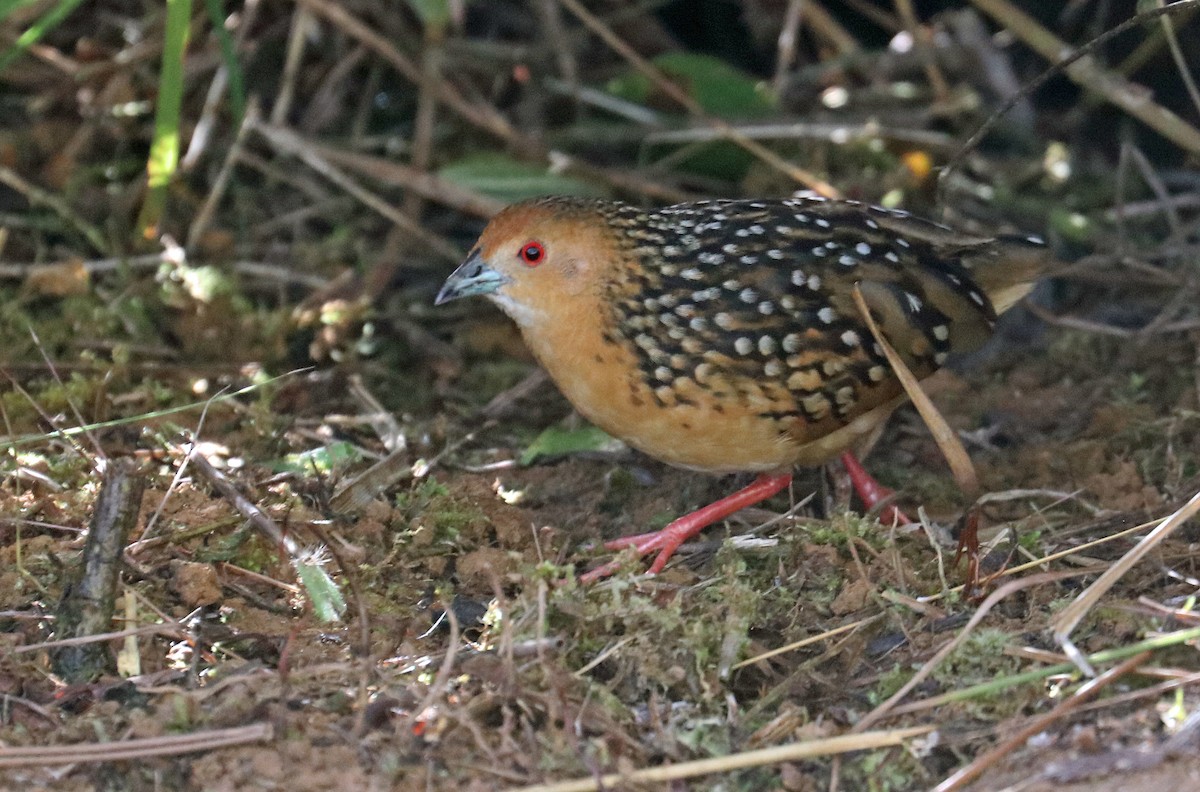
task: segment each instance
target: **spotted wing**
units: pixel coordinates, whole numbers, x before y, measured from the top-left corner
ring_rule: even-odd
[[[843,424],[900,394],[900,387],[854,304],[853,293],[856,284],[885,336],[919,377],[940,368],[949,353],[976,345],[986,338],[995,317],[989,302],[960,261],[962,252],[990,244],[990,240],[956,235],[950,229],[900,213],[849,202],[793,199],[773,202],[719,201],[685,204],[648,212],[629,207],[616,207],[609,222],[622,231],[625,247],[640,266],[627,269],[609,285],[614,335],[635,349],[641,378],[665,401],[689,389],[678,387],[680,380],[690,380],[717,402],[733,402],[764,415],[826,425]]]

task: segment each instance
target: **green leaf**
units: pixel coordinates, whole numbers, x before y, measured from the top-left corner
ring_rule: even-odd
[[[546,195],[571,195],[585,197],[604,197],[604,191],[594,185],[576,178],[553,173],[543,166],[517,161],[502,154],[492,153],[482,153],[468,156],[442,167],[438,173],[441,177],[455,184],[507,202]]]
[[[337,441],[321,447],[298,453],[287,455],[272,466],[276,471],[310,474],[315,471],[327,473],[362,460],[363,456],[356,445],[343,441]]]
[[[708,113],[725,119],[741,119],[759,117],[774,110],[774,105],[770,95],[759,80],[719,59],[708,55],[683,52],[661,54],[653,60],[654,65],[669,79],[678,85]],[[632,102],[664,107],[681,114],[687,111],[671,99],[661,95],[660,91],[646,75],[632,70],[624,75],[613,79],[607,86],[609,93]]]
[[[422,24],[428,28],[443,29],[448,26],[451,18],[449,0],[408,0],[409,4],[421,20]]]
[[[625,449],[625,444],[594,426],[589,425],[576,429],[565,429],[555,426],[547,428],[525,449],[519,460],[520,464],[527,465],[542,457],[552,457],[584,452],[617,452]]]
[[[761,117],[773,111],[775,104],[763,84],[751,75],[709,55],[678,52],[660,55],[652,61],[667,78],[680,87],[710,115],[730,120],[743,120]],[[719,140],[707,144],[677,145],[667,144],[648,147],[643,153],[646,161],[654,162],[664,158],[674,158],[673,169],[710,178],[737,181],[744,177],[754,160],[753,155],[729,141]],[[674,100],[667,96],[643,73],[630,71],[608,83],[607,91],[623,99],[683,116],[687,111]]]
[[[295,562],[295,566],[299,580],[306,592],[318,618],[326,622],[338,621],[346,609],[345,599],[336,584],[320,564],[316,557]]]

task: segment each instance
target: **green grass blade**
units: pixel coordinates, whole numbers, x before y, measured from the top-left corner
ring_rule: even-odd
[[[40,18],[18,37],[11,48],[0,56],[0,72],[23,54],[63,21],[83,0],[61,0],[58,4]],[[0,20],[21,6],[28,4],[26,0],[8,0],[0,9]]]
[[[160,223],[165,207],[168,187],[177,169],[180,146],[180,115],[184,89],[183,72],[192,6],[191,0],[167,0],[167,15],[153,139],[147,164],[148,190],[138,221],[139,232],[143,239],[152,239],[158,236]]]
[[[229,96],[234,119],[233,128],[240,129],[245,111],[245,94],[243,73],[237,58],[234,42],[224,23],[224,12],[222,0],[205,0],[207,11],[216,35],[228,76]]]

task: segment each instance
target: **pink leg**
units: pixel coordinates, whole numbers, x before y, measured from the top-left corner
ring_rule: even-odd
[[[792,474],[788,473],[772,476],[762,474],[751,484],[743,489],[712,504],[677,519],[659,531],[626,537],[606,543],[606,547],[615,550],[634,546],[640,555],[658,550],[658,555],[648,570],[649,574],[658,574],[677,548],[708,526],[746,507],[759,503],[786,488],[792,482]],[[612,561],[581,576],[579,582],[587,584],[610,575],[620,567],[619,562]]]
[[[841,460],[851,480],[852,484],[868,511],[894,494],[892,490],[878,483],[863,467],[853,454],[849,451],[842,453]],[[879,514],[880,521],[887,524],[907,525],[912,522],[906,515],[892,504],[885,504]]]

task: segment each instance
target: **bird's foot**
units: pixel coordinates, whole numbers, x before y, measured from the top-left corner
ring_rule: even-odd
[[[849,451],[842,453],[841,460],[850,478],[852,484],[868,512],[883,503],[879,513],[879,520],[884,524],[907,525],[913,523],[901,510],[887,501],[894,497],[894,491],[878,483],[864,468],[853,454]]]
[[[760,502],[778,493],[791,483],[792,476],[790,472],[785,474],[773,475],[762,474],[750,485],[705,507],[679,518],[660,530],[622,538],[605,543],[608,549],[617,550],[633,547],[640,556],[657,550],[658,554],[648,570],[648,574],[656,574],[662,570],[672,555],[682,544],[695,536],[708,526],[742,509]],[[580,576],[580,582],[587,584],[611,575],[621,567],[620,561],[612,561]]]

